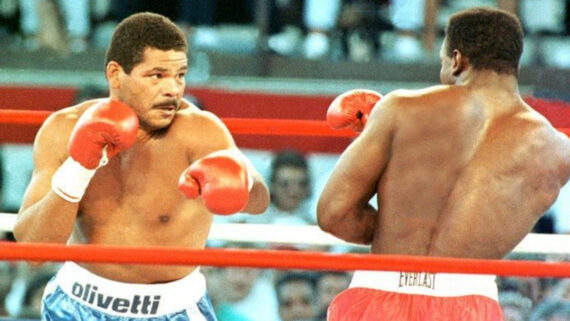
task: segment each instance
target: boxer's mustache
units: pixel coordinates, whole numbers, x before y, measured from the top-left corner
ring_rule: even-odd
[[[156,108],[166,107],[173,106],[177,109],[179,108],[179,102],[176,100],[169,100],[167,101],[166,101],[154,104],[153,107]]]

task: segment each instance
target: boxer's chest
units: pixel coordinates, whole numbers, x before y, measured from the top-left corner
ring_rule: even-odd
[[[171,203],[176,202],[180,194],[177,189],[178,178],[188,164],[185,154],[181,149],[164,142],[165,143],[138,144],[112,158],[107,165],[98,169],[88,188],[84,201],[96,202],[100,200],[106,200],[107,206],[121,206],[125,203],[132,204],[145,204],[149,202],[154,203],[153,207],[167,206]]]

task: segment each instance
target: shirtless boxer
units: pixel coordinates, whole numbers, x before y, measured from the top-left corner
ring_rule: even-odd
[[[333,101],[328,112],[328,120],[333,127],[350,127],[362,131],[341,156],[320,197],[317,208],[319,227],[349,242],[371,245],[371,253],[450,257],[500,259],[509,253],[525,236],[554,201],[570,175],[570,141],[521,99],[517,84],[518,65],[522,50],[522,29],[516,16],[493,8],[471,8],[450,17],[441,51],[441,85],[419,90],[397,90],[383,97],[379,93],[354,91],[343,94]],[[503,320],[497,300],[497,288],[493,276],[394,272],[357,272],[348,290],[338,295],[328,308],[329,320],[453,320],[472,321]],[[378,211],[368,203],[376,193]]]
[[[230,133],[221,121],[211,113],[202,111],[183,99],[187,66],[187,45],[185,36],[170,20],[157,14],[141,13],[127,18],[117,26],[106,55],[106,75],[110,92],[110,98],[93,100],[60,110],[49,117],[39,131],[34,144],[34,170],[31,182],[26,192],[14,232],[18,242],[33,242],[135,246],[169,246],[203,249],[215,214],[231,214],[236,212],[261,213],[268,207],[269,195],[267,187],[262,178],[236,146]],[[196,266],[127,265],[109,264],[78,264],[67,262],[48,285],[44,297],[43,320],[116,320],[152,318],[156,320],[216,320],[206,290],[204,278]]]

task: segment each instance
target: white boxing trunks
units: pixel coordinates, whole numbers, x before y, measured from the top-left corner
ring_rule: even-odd
[[[197,269],[184,278],[172,282],[156,284],[136,284],[119,282],[106,279],[96,275],[76,264],[71,262],[66,262],[46,287],[43,299],[42,312],[42,320],[139,320],[216,321],[214,311],[206,289],[206,282],[204,277]]]
[[[371,320],[380,321],[384,320],[397,321],[446,321],[450,320],[473,321],[502,321],[503,317],[498,301],[498,293],[495,276],[487,275],[468,275],[441,273],[356,271],[354,275],[349,288],[335,297],[328,308],[328,321],[366,321]]]

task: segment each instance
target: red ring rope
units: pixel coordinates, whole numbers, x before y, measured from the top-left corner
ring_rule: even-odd
[[[266,119],[222,118],[222,120],[233,134],[250,134],[267,135],[290,136],[318,136],[341,137],[352,137],[356,134],[351,130],[347,129],[343,130],[334,130],[328,127],[325,121],[309,120]],[[14,110],[12,109],[0,109],[0,123],[39,125],[53,112],[51,111]],[[570,128],[558,128],[558,130],[570,137]]]
[[[258,119],[229,118],[221,119],[233,134],[255,134],[266,135],[295,136],[299,135],[312,136],[350,137],[355,135],[353,131],[349,130],[333,130],[324,121],[308,120]],[[40,125],[53,111],[12,110],[12,109],[0,109],[0,123],[4,123],[30,125]]]
[[[41,124],[53,111],[42,111],[24,110],[4,109],[0,109],[0,123],[21,124]]]
[[[372,270],[426,272],[466,273],[475,274],[490,274],[502,276],[570,277],[570,262],[557,262],[469,259],[363,254],[340,254],[320,252],[273,250],[215,249],[200,250],[175,247],[147,247],[141,248],[118,246],[49,244],[25,243],[0,243],[0,260],[59,261],[94,262],[98,263],[188,265],[228,266],[262,268],[289,269],[336,270]]]

